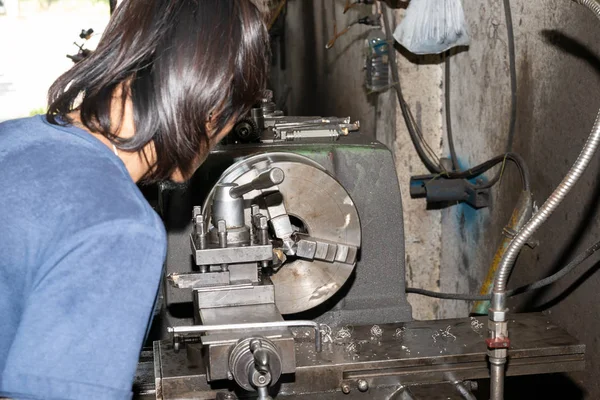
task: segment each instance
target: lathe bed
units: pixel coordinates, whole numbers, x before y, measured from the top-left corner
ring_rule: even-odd
[[[277,390],[277,398],[301,399],[372,398],[389,399],[404,385],[408,398],[418,399],[463,398],[454,384],[436,385],[431,389],[432,384],[459,382],[489,377],[484,338],[486,334],[486,317],[413,322],[375,326],[364,326],[333,328],[331,334],[323,336],[323,349],[320,354],[315,351],[313,333],[308,329],[294,329],[297,366],[295,376],[287,376]],[[584,357],[585,347],[542,314],[516,314],[509,325],[514,338],[507,370],[508,376],[514,376],[582,370],[585,365]],[[244,394],[237,393],[235,397],[231,397],[234,387],[212,387],[207,384],[205,370],[200,360],[190,361],[186,351],[174,352],[170,341],[155,342],[152,356],[140,364],[137,385],[139,398],[220,400],[242,398]],[[367,389],[363,393],[359,388],[365,381]],[[350,337],[344,334],[345,329],[350,331]]]

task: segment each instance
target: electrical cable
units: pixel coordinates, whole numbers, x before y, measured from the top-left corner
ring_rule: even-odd
[[[400,83],[400,79],[396,59],[396,53],[393,45],[395,41],[387,12],[382,8],[382,14],[388,42],[392,48],[389,54],[393,83],[404,120],[412,142],[418,155],[428,170],[432,173],[442,173],[443,169],[439,163],[431,160],[437,158],[434,153],[432,158],[429,157],[432,155],[426,152],[432,152],[431,147],[427,145],[421,132],[417,125],[408,105],[404,98]],[[424,148],[424,144],[429,149],[426,151]]]
[[[445,97],[446,125],[453,171],[449,172],[444,169],[438,157],[425,140],[403,95],[396,58],[396,53],[393,49],[389,52],[393,84],[410,138],[419,157],[429,171],[451,179],[472,179],[482,174],[502,162],[502,168],[489,182],[475,187],[479,189],[488,189],[498,183],[503,176],[505,163],[508,160],[514,162],[519,169],[524,190],[531,191],[530,177],[528,167],[521,156],[510,151],[513,145],[516,117],[517,98],[516,93],[516,75],[513,24],[509,1],[505,0],[505,7],[509,45],[509,56],[511,79],[511,113],[508,136],[508,150],[505,155],[496,157],[466,171],[460,171],[453,135],[451,113],[451,75],[450,58],[446,55],[445,66]],[[388,14],[383,7],[381,12],[388,41],[391,45],[395,43]]]
[[[554,274],[545,278],[539,280],[527,285],[522,286],[518,288],[507,291],[507,295],[511,297],[529,292],[543,288],[552,284],[563,278],[588,259],[600,249],[600,241],[594,244],[581,253],[576,256],[571,262]],[[440,299],[451,300],[476,301],[484,301],[491,300],[492,295],[486,295],[464,294],[436,292],[418,288],[414,288],[406,287],[406,293],[416,294]]]
[[[515,132],[518,102],[517,91],[517,82],[516,63],[514,31],[510,0],[504,0],[505,19],[507,28],[508,49],[510,76],[511,98],[511,102],[510,119],[508,135],[507,152],[511,152],[513,147]]]
[[[504,165],[505,161],[511,161],[518,167],[521,177],[523,189],[525,191],[531,191],[531,186],[529,168],[522,157],[519,154],[510,152],[503,155],[497,156],[479,165],[464,171],[456,172],[449,172],[444,175],[451,179],[472,179],[481,175],[501,163]],[[485,184],[477,186],[478,189],[483,189],[490,188],[498,182],[502,176],[504,171],[503,167],[494,178]]]
[[[507,29],[507,39],[509,65],[511,101],[510,112],[510,117],[506,153],[512,152],[514,140],[516,123],[516,117],[518,105],[517,88],[516,59],[514,31],[510,0],[503,0],[504,3],[505,17]],[[455,147],[453,135],[452,124],[451,109],[450,105],[451,101],[451,77],[450,54],[447,52],[445,60],[445,106],[446,128],[450,153],[452,164],[455,170],[459,170],[458,159]]]
[[[445,174],[450,177],[460,178],[460,176],[447,173],[442,167],[439,159],[425,140],[403,95],[398,70],[395,51],[390,51],[390,60],[393,83],[404,119],[412,142],[419,157],[430,172],[434,173]],[[516,154],[510,152],[514,138],[516,119],[517,100],[516,91],[516,73],[513,23],[509,3],[505,9],[506,13],[509,44],[509,58],[511,78],[511,118],[509,126],[509,140],[507,153]],[[445,99],[447,132],[452,163],[454,170],[459,171],[458,160],[454,143],[450,107],[451,98],[450,93],[450,62],[447,56],[445,76],[446,83],[445,88],[446,92]],[[394,43],[394,40],[389,19],[387,12],[383,11],[382,15],[389,43]],[[521,157],[517,155],[519,162],[514,161],[522,171],[527,168]],[[501,178],[501,174],[492,180],[493,184],[485,186],[490,187]],[[498,164],[497,158],[491,160],[494,166]],[[506,4],[510,0],[505,0]],[[484,162],[481,166],[486,165]]]
[[[455,147],[453,136],[451,116],[450,99],[451,90],[450,85],[451,80],[450,77],[450,54],[447,54],[445,58],[445,107],[446,129],[452,165],[454,170],[457,171],[460,169],[459,166],[458,158]]]

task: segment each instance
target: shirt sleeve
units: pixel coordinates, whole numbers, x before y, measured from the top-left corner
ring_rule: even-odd
[[[127,220],[120,220],[102,224],[86,229],[54,253],[60,256],[40,270],[44,275],[36,277],[30,293],[26,294],[26,305],[0,381],[0,392],[12,394],[16,397],[54,399],[130,399],[132,384],[140,352],[157,293],[166,252],[166,241],[164,228]]]

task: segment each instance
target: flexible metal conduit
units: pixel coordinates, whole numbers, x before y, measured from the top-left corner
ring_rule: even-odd
[[[521,249],[542,224],[547,220],[563,200],[581,176],[589,164],[600,143],[600,110],[591,133],[581,153],[571,169],[558,187],[534,216],[517,235],[513,240],[502,260],[494,288],[494,293],[501,293],[506,291],[507,280],[516,259]],[[600,20],[600,5],[594,0],[574,0],[587,7],[594,12]]]
[[[557,208],[579,179],[589,164],[600,143],[600,111],[599,111],[591,133],[580,155],[564,179],[540,209],[515,237],[506,252],[501,262],[494,286],[491,311],[497,311],[504,315],[506,308],[506,288],[509,275],[521,249],[537,230]],[[492,365],[491,372],[491,400],[503,400],[504,366]],[[574,0],[578,3],[588,8],[600,19],[600,5],[594,0]]]

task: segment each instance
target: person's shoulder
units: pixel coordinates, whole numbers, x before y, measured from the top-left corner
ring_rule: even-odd
[[[2,123],[0,127],[0,179],[6,187],[13,188],[0,200],[5,212],[12,212],[21,218],[37,216],[61,226],[64,230],[74,232],[83,228],[113,221],[134,221],[161,235],[162,224],[129,175],[124,165],[109,149],[96,139],[59,127],[51,126],[40,116]],[[7,135],[15,138],[6,140]]]
[[[43,116],[41,115],[37,115],[35,116],[27,117],[8,120],[0,122],[0,131],[8,131],[18,129],[20,129],[24,127],[33,125],[41,123]]]

